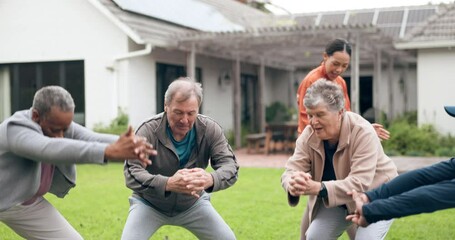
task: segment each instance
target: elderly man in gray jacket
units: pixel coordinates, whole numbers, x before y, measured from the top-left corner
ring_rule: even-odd
[[[238,166],[233,152],[226,139],[220,126],[211,118],[198,114],[202,99],[202,86],[188,78],[180,78],[171,83],[165,94],[165,111],[143,122],[137,130],[137,135],[146,137],[149,142],[155,146],[157,153],[153,160],[153,164],[144,168],[138,160],[126,160],[124,169],[126,184],[133,192],[130,202],[129,214],[123,232],[122,239],[149,239],[162,225],[176,225],[186,228],[200,239],[235,239],[234,233],[212,206],[208,192],[214,192],[228,188],[236,182],[238,175]],[[209,162],[214,171],[209,173],[204,170],[208,166]]]
[[[147,156],[157,154],[143,138],[134,136],[131,128],[121,136],[102,134],[95,133],[73,122],[75,104],[71,96],[64,88],[56,86],[47,86],[36,92],[31,109],[17,112],[0,125],[0,220],[21,236],[27,239],[83,239],[80,235],[67,221],[43,196],[48,192],[52,193],[59,197],[63,197],[75,186],[76,174],[75,163],[104,163],[109,159],[138,158],[142,164],[151,164]]]

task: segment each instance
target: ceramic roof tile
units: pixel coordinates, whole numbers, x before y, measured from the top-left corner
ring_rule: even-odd
[[[454,4],[448,5],[437,14],[430,17],[425,21],[421,24],[413,29],[404,40],[408,42],[425,41],[434,41],[455,40],[455,2]]]

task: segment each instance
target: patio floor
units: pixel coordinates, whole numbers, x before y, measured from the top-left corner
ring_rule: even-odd
[[[268,155],[264,154],[248,154],[246,148],[242,148],[235,151],[236,157],[240,167],[254,167],[277,168],[284,168],[286,162],[291,155],[292,154],[280,153],[272,153]],[[400,173],[430,165],[440,161],[449,159],[450,158],[434,157],[417,157],[397,156],[391,158],[395,163],[398,169],[399,174]]]

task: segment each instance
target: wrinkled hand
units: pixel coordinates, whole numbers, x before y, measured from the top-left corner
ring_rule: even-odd
[[[200,197],[199,193],[204,190],[212,186],[213,186],[213,179],[211,174],[200,168],[194,168],[192,169],[182,169],[176,172],[173,176],[168,179],[166,186],[166,191],[170,191],[183,193],[192,195],[198,198]]]
[[[347,194],[352,196],[353,199],[355,203],[356,207],[354,214],[351,214],[346,217],[346,220],[351,221],[356,224],[362,227],[367,227],[369,224],[366,220],[363,214],[363,210],[362,209],[363,205],[369,203],[369,200],[366,194],[362,193],[358,193],[357,191],[353,190],[352,192],[348,192]]]
[[[288,190],[291,195],[296,197],[301,195],[305,195],[306,191],[310,190],[310,186],[311,176],[309,173],[301,172],[303,171],[293,172],[292,174],[289,181],[289,185]]]
[[[383,125],[377,123],[373,123],[372,125],[374,128],[376,132],[378,137],[379,137],[381,141],[384,140],[388,140],[390,137],[390,132],[386,130],[383,126]]]
[[[105,157],[109,159],[116,159],[120,160],[125,159],[139,159],[144,167],[148,165],[153,164],[149,158],[150,155],[155,155],[158,153],[154,150],[152,145],[148,143],[144,137],[136,136],[134,135],[133,130],[131,126],[129,126],[127,131],[119,137],[117,141],[111,144],[106,148],[105,153]]]

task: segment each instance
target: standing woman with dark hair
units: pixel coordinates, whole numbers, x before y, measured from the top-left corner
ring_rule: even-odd
[[[300,135],[309,122],[305,106],[303,102],[306,91],[315,81],[321,78],[324,78],[333,82],[341,86],[344,95],[345,103],[345,111],[351,111],[350,106],[350,101],[347,86],[345,80],[340,76],[345,72],[349,65],[352,47],[350,43],[343,39],[337,38],[327,44],[323,56],[323,60],[320,65],[320,66],[314,69],[304,78],[299,87],[297,93],[297,103],[299,111],[298,132]],[[383,128],[381,124],[374,123],[373,125],[379,138],[386,141],[389,137],[389,132]]]

